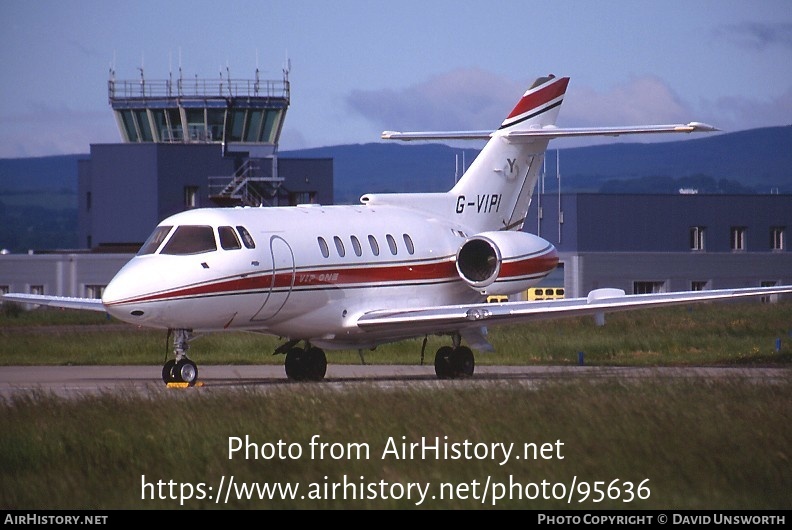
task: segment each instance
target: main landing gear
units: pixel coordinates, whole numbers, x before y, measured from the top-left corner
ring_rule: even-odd
[[[475,366],[474,357],[471,349],[465,346],[449,347],[451,346],[443,346],[437,350],[435,357],[435,370],[436,374],[439,379],[453,379],[473,376]]]
[[[175,359],[167,360],[163,366],[162,373],[163,380],[166,384],[173,383],[186,383],[190,386],[194,386],[198,378],[198,371],[197,366],[193,361],[188,358],[186,353],[189,348],[189,341],[191,338],[191,330],[181,329],[173,330],[174,336],[173,342]]]
[[[293,381],[322,381],[326,375],[327,363],[325,352],[320,348],[311,346],[309,342],[305,341],[305,346],[301,347],[295,346],[300,340],[292,340],[276,349],[274,353],[286,353],[285,366],[286,376]]]

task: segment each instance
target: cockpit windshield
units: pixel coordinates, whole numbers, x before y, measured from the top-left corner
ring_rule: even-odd
[[[137,253],[138,256],[151,254],[155,253],[168,234],[171,230],[173,226],[158,226]]]
[[[236,232],[232,226],[218,226],[216,233],[214,228],[210,226],[182,225],[175,228],[169,225],[158,226],[136,254],[139,256],[153,254],[162,246],[160,254],[177,255],[188,255],[215,251],[218,249],[215,235],[219,236],[220,247],[224,250],[240,250],[243,244],[246,249],[255,249],[255,244],[249,232],[242,226],[236,226]],[[171,238],[167,237],[172,233]]]
[[[176,228],[175,232],[162,249],[161,254],[180,255],[195,254],[214,251],[217,250],[213,227],[209,226],[201,226],[183,225]]]

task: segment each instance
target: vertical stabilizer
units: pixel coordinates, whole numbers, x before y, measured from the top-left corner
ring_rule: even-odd
[[[525,137],[509,136],[514,132],[539,129],[554,125],[569,81],[568,77],[557,78],[553,75],[537,79],[523,95],[514,108],[504,120],[498,130],[492,133],[488,142],[462,177],[449,193],[454,197],[458,222],[472,233],[493,230],[521,230],[529,207],[532,193],[542,166],[549,139],[544,137]]]

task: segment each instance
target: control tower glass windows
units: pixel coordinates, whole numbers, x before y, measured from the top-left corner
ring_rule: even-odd
[[[248,116],[245,131],[245,142],[257,142],[259,141],[261,125],[263,117],[263,110],[257,109],[252,109],[248,111]]]
[[[206,137],[206,133],[205,114],[204,109],[201,108],[197,109],[185,109],[187,119],[187,123],[190,141],[205,141]]]
[[[237,142],[242,141],[243,130],[245,122],[245,110],[235,110],[231,112],[229,117],[231,121],[229,129],[228,128],[230,137],[226,141]]]
[[[170,138],[166,141],[183,141],[183,129],[180,108],[172,108],[166,110],[170,128],[169,134]]]
[[[146,109],[138,109],[134,111],[134,115],[137,121],[138,129],[140,133],[140,137],[141,141],[146,142],[150,142],[154,141],[154,140],[148,114]]]
[[[279,126],[281,121],[282,111],[278,110],[268,110],[266,113],[266,118],[264,128],[261,137],[261,141],[268,143],[275,143],[278,135]]]
[[[207,117],[208,141],[219,141],[223,140],[223,133],[225,117],[225,108],[221,109],[207,109]]]
[[[139,142],[139,137],[134,121],[135,121],[131,110],[124,110],[119,113],[120,115],[124,131],[128,142]]]

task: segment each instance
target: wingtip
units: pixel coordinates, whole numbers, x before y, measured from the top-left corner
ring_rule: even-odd
[[[703,132],[713,132],[720,131],[721,129],[706,123],[693,121],[688,124],[692,131]]]

